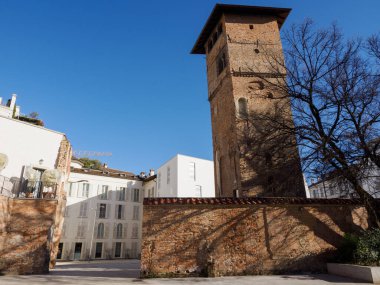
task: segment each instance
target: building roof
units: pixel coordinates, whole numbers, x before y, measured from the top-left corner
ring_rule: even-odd
[[[92,175],[110,177],[123,179],[134,180],[138,180],[140,181],[141,179],[133,173],[109,168],[104,168],[104,167],[99,170],[86,168],[75,168],[71,167],[71,172],[76,173]]]
[[[143,180],[144,183],[148,182],[157,178],[157,177],[156,173],[155,175],[152,175],[145,178]]]
[[[273,7],[251,6],[236,5],[224,4],[216,4],[208,19],[199,36],[191,52],[193,54],[205,54],[205,50],[204,47],[207,40],[223,14],[229,14],[252,15],[273,15],[277,17],[277,21],[280,28],[285,21],[291,10],[290,8],[277,8]]]

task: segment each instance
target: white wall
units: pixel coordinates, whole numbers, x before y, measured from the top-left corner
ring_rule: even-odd
[[[178,155],[178,197],[198,197],[198,193],[195,188],[201,186],[201,197],[215,197],[214,172],[214,165],[213,161],[198,158],[182,155]],[[195,168],[195,176],[194,179],[190,173],[190,164],[194,162]]]
[[[158,168],[157,175],[157,196],[160,197],[178,197],[178,156],[176,156],[171,159]],[[168,179],[168,169],[170,169],[170,178],[168,182]]]
[[[153,178],[153,179],[143,183],[143,187],[144,195],[145,198],[150,198],[157,197],[157,177]]]
[[[214,172],[214,165],[213,161],[178,154],[160,167],[158,168],[157,175],[157,187],[158,197],[215,197]],[[196,166],[194,176],[190,174],[190,163]],[[167,170],[170,166],[170,184],[167,183]],[[196,191],[196,187],[201,187],[201,195]],[[160,179],[162,183],[158,183]]]
[[[0,153],[4,153],[8,156],[9,160],[7,167],[0,174],[4,176],[20,178],[23,166],[30,165],[38,166],[44,168],[54,168],[59,150],[60,144],[64,136],[62,133],[57,132],[41,127],[37,126],[14,119],[2,117],[0,115]],[[39,162],[42,158],[44,163],[40,166]]]
[[[126,258],[126,252],[131,252],[134,243],[137,244],[137,256],[128,256],[131,257],[138,257],[141,245],[142,223],[142,205],[143,197],[142,182],[133,180],[71,172],[66,188],[67,198],[67,205],[66,203],[67,214],[64,218],[64,234],[60,241],[63,243],[63,259],[73,259],[73,252],[75,243],[82,243],[82,254],[80,259],[86,259],[92,244],[91,254],[93,259],[95,252],[95,243],[99,242],[103,243],[103,254],[102,259],[107,258],[105,252],[112,250],[114,242],[122,242],[123,246],[121,258]],[[105,219],[96,218],[97,204],[104,203],[109,207],[109,216]],[[107,235],[103,239],[99,239],[95,236],[93,237],[97,224],[103,222],[106,226]],[[123,224],[124,231],[126,225],[126,236],[121,239],[115,239],[113,235],[114,228],[119,223]],[[103,185],[108,185],[110,194],[106,200],[100,200],[98,189]],[[115,213],[117,205],[125,205],[124,219],[116,219]],[[126,201],[118,201],[118,191],[120,187],[124,187],[128,188],[127,195]],[[81,197],[80,192],[83,183],[90,183],[89,197]],[[132,189],[140,189],[140,197],[139,202],[132,202]],[[79,213],[81,203],[87,203],[87,217],[80,217]],[[77,236],[79,224],[85,224],[86,228],[86,234],[81,238]],[[138,238],[132,238],[132,228],[134,224],[138,224]],[[139,206],[139,216],[137,220],[133,219],[133,210],[134,206]],[[70,182],[72,182],[72,190],[69,192]]]

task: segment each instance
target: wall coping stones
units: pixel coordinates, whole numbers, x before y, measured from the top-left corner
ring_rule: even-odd
[[[230,197],[208,198],[175,198],[171,197],[167,198],[161,197],[163,198],[145,198],[143,203],[145,206],[168,205],[265,205],[327,205],[363,205],[362,199],[344,199],[340,198],[326,199],[287,197],[281,197],[269,198],[259,197],[236,198]],[[380,203],[380,199],[376,199]]]

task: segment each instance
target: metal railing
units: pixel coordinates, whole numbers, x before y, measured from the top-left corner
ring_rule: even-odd
[[[41,181],[29,181],[24,179],[22,180],[15,178],[10,178],[0,175],[0,194],[4,196],[16,198],[21,198],[44,199],[56,199],[58,184],[51,185],[47,186]]]

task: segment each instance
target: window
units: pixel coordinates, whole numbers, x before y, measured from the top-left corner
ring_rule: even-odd
[[[139,202],[139,196],[140,194],[139,189],[133,189],[132,194],[132,201],[135,202]]]
[[[170,167],[167,167],[167,184],[170,184]]]
[[[84,197],[88,198],[89,196],[89,192],[90,184],[86,183],[83,184],[82,192],[82,194],[83,192],[82,197]]]
[[[108,195],[108,190],[109,186],[107,185],[102,185],[101,192],[99,198],[99,199],[104,200],[106,200]]]
[[[99,223],[97,229],[97,237],[98,239],[102,239],[104,236],[104,223]]]
[[[238,112],[240,117],[242,118],[246,118],[248,114],[247,101],[247,99],[243,98],[239,98],[238,103]]]
[[[69,217],[69,208],[67,205],[64,210],[64,217]]]
[[[273,93],[269,92],[268,92],[267,96],[269,99],[273,99],[274,95],[273,97]]]
[[[124,206],[122,205],[116,205],[116,213],[115,218],[118,219],[123,219],[124,217]]]
[[[101,258],[102,256],[102,243],[96,243],[95,252],[95,258]]]
[[[138,220],[139,218],[139,206],[133,206],[133,220]]]
[[[150,188],[152,189],[148,189],[148,197],[154,197],[154,187]]]
[[[73,196],[73,183],[68,183],[67,189],[68,189],[67,193],[68,191],[68,196],[71,197]]]
[[[136,224],[134,224],[132,230],[132,238],[137,239],[138,237],[138,225]]]
[[[190,179],[195,181],[196,180],[195,173],[195,163],[193,162],[189,162],[188,167],[189,173],[189,177]]]
[[[106,204],[99,204],[99,216],[97,217],[102,218],[106,218],[106,214],[107,210],[106,212],[107,209]]]
[[[80,210],[79,217],[87,217],[87,213],[88,203],[86,202],[82,202],[80,205]]]
[[[195,197],[202,197],[202,186],[200,185],[195,185],[195,190],[194,188],[195,192]]]
[[[250,27],[249,28],[252,30],[254,27],[252,24],[248,26]]]
[[[120,187],[118,199],[120,201],[125,201],[127,189],[126,187]]]
[[[226,66],[226,59],[225,54],[223,51],[219,56],[217,60],[217,75],[220,75],[225,68]]]
[[[117,223],[116,232],[116,238],[120,239],[123,238],[123,226],[120,222],[118,225]]]
[[[88,198],[89,196],[89,192],[90,184],[88,183],[84,183],[80,185],[82,186],[78,192],[78,197],[84,197]]]
[[[158,176],[158,189],[162,188],[161,187],[161,174],[159,171]]]
[[[80,224],[78,225],[77,234],[77,238],[84,238],[85,236],[86,229],[86,225],[82,224]]]
[[[57,254],[56,259],[62,259],[63,245],[63,243],[59,243],[58,250]]]
[[[116,242],[115,245],[115,258],[120,258],[121,256],[121,251],[122,243],[120,242]]]

